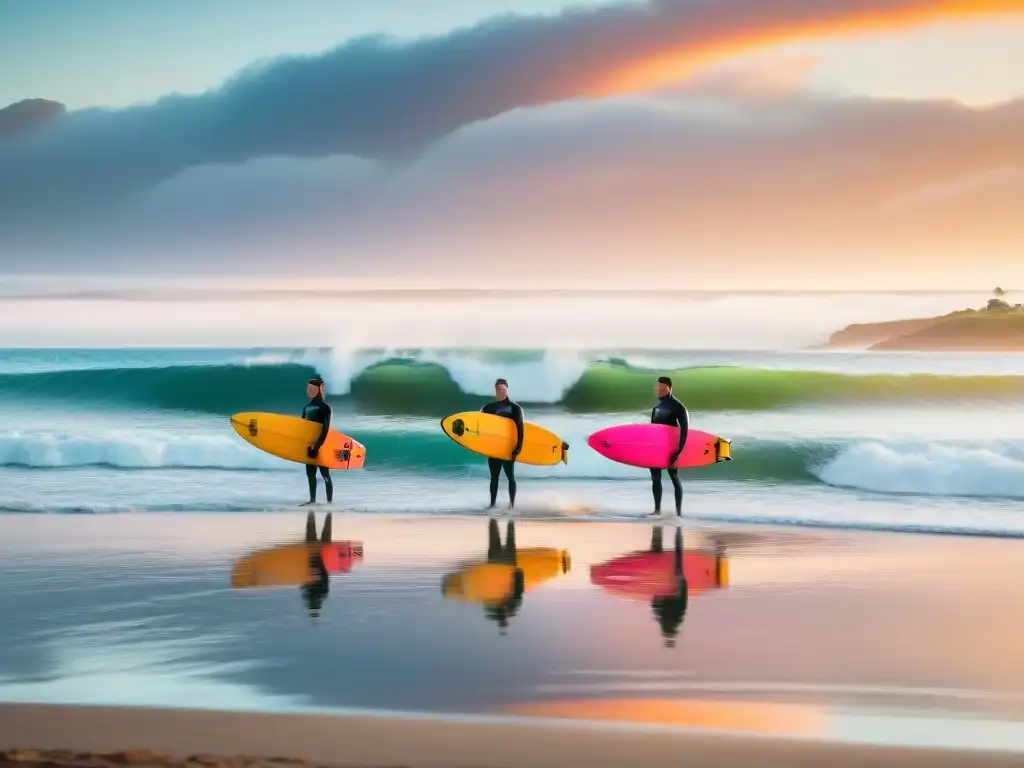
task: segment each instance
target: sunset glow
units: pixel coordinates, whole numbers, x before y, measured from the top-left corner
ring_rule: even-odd
[[[883,10],[876,7],[858,8],[855,3],[805,20],[779,19],[736,30],[736,34],[679,49],[664,51],[598,77],[590,91],[590,96],[605,97],[648,91],[684,82],[698,72],[720,63],[765,49],[795,43],[834,38],[860,37],[875,34],[905,31],[941,22],[966,19],[975,20],[998,17],[1024,17],[1024,4],[1019,0],[917,0]]]
[[[755,732],[780,735],[809,736],[824,731],[824,713],[817,707],[751,701],[683,700],[659,699],[620,699],[616,700],[568,700],[516,705],[510,708],[510,713],[525,716],[593,720],[680,726],[731,732]]]

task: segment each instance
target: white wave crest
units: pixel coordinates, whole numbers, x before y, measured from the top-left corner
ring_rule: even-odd
[[[822,481],[832,486],[880,493],[935,496],[1024,499],[1024,451],[1017,446],[996,450],[991,447],[926,444],[902,446],[867,442],[853,445],[842,450],[828,461],[811,470]]]
[[[485,396],[493,394],[495,378],[502,377],[509,381],[510,395],[513,399],[534,403],[557,403],[584,374],[596,358],[583,352],[565,351],[546,351],[538,356],[520,360],[497,360],[493,355],[451,351],[423,350],[411,352],[407,350],[389,349],[370,352],[339,347],[328,351],[309,350],[291,355],[259,355],[245,359],[246,365],[270,365],[284,363],[301,363],[316,367],[327,379],[329,393],[336,395],[350,394],[352,382],[372,367],[389,360],[401,360],[414,364],[432,364],[443,368],[464,393]]]
[[[249,470],[276,470],[290,468],[287,462],[262,452],[230,435],[184,436],[154,437],[147,433],[113,432],[84,436],[80,435],[52,433],[11,432],[0,435],[0,466],[15,466],[35,468],[60,468],[90,466],[105,466],[124,469],[150,469],[165,468]]]

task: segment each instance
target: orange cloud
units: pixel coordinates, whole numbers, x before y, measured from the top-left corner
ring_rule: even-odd
[[[1024,15],[1024,0],[858,0],[847,3],[775,2],[748,9],[751,17],[729,30],[705,40],[667,46],[640,59],[601,75],[588,90],[590,96],[603,97],[647,91],[679,83],[710,66],[763,49],[781,45],[830,38],[849,37],[909,30],[942,21]],[[714,16],[727,9],[713,5],[703,9],[691,8],[685,11],[696,24],[707,23],[716,26]],[[788,9],[790,13],[778,13]]]

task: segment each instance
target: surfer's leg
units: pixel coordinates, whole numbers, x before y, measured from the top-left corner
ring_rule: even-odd
[[[501,467],[501,460],[488,457],[488,466],[490,474],[490,507],[492,508],[496,505],[496,501]]]
[[[319,470],[320,474],[323,479],[324,483],[327,503],[331,503],[333,500],[333,483],[329,468],[325,467],[320,467]]]
[[[661,509],[662,493],[662,470],[653,468],[650,470],[652,482],[652,490],[654,502],[654,513],[659,514]]]
[[[681,516],[681,508],[683,492],[681,482],[678,474],[678,470],[674,468],[669,468],[667,472],[674,488],[675,502],[675,507],[677,516]]]
[[[503,461],[503,467],[507,480],[509,499],[509,509],[514,508],[517,487],[514,472],[515,461]]]
[[[316,479],[317,465],[306,464],[305,468],[309,492],[309,503],[315,502],[316,498],[316,488],[317,484]]]

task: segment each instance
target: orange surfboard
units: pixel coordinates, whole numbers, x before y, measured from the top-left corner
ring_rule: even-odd
[[[231,416],[231,425],[238,435],[257,448],[277,457],[303,464],[311,464],[337,470],[363,469],[366,453],[365,446],[349,436],[334,429],[330,430],[315,460],[311,460],[307,455],[307,451],[320,435],[321,425],[298,417],[260,412],[243,412]]]

